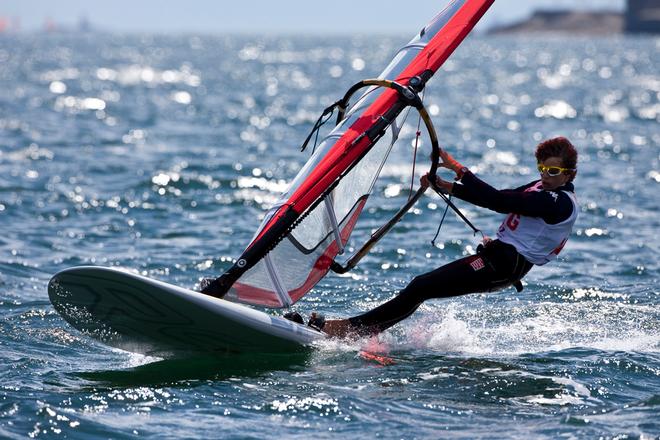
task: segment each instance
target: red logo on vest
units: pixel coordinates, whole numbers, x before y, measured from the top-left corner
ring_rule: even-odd
[[[482,269],[486,266],[485,265],[481,257],[476,258],[478,259],[473,260],[470,264],[474,271],[477,271]]]

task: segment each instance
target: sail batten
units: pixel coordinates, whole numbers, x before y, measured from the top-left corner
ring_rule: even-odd
[[[342,243],[341,236],[335,213],[331,193],[323,200],[329,217],[331,221],[332,229],[333,234],[338,248],[338,254],[343,254],[344,250],[344,244]]]
[[[264,261],[266,265],[267,270],[280,303],[283,307],[287,307],[291,305],[292,301],[290,296],[288,292],[283,288],[283,284],[276,270],[271,258],[270,254],[266,254]]]

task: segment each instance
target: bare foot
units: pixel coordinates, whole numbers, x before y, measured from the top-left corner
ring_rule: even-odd
[[[332,337],[341,338],[345,338],[349,336],[355,332],[348,319],[339,319],[335,320],[326,320],[326,321],[322,331]]]

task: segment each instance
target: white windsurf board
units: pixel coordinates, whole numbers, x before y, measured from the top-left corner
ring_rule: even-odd
[[[204,355],[227,355],[243,353],[288,353],[307,350],[314,342],[324,338],[324,334],[306,326],[245,306],[114,268],[87,266],[65,269],[53,276],[48,285],[49,298],[58,313],[76,329],[110,346],[141,354],[166,358],[185,357],[197,354]]]

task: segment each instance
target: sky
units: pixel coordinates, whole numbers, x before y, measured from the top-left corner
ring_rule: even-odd
[[[448,0],[377,0],[333,0],[329,1],[307,0],[190,0],[184,1],[163,0],[0,0],[0,18],[4,17],[8,29],[12,29],[18,18],[21,32],[42,29],[48,19],[60,27],[72,27],[84,17],[97,29],[133,32],[189,32],[218,33],[235,32],[258,33],[311,33],[396,32],[405,32],[422,27],[428,19],[445,6]],[[496,24],[508,23],[527,17],[536,9],[566,8],[623,10],[626,0],[500,0],[496,0],[477,29],[486,29]]]

